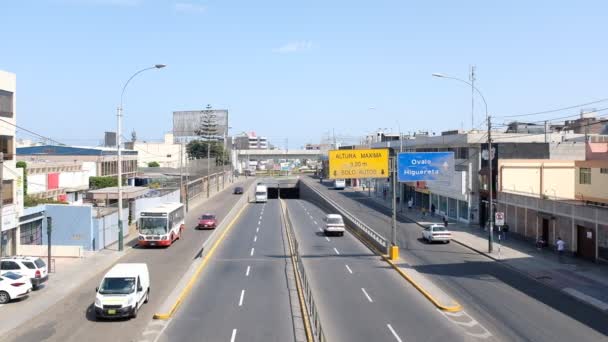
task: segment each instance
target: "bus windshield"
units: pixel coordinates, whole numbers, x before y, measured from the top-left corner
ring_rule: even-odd
[[[167,234],[167,218],[151,217],[142,217],[140,220],[139,230],[141,234]]]

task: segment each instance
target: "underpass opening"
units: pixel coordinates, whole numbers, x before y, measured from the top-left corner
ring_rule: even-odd
[[[292,188],[294,187],[286,188],[280,188],[280,189],[276,187],[270,188],[269,186],[268,191],[268,198],[271,199],[277,199],[279,196],[279,192],[280,194],[280,198],[285,199],[295,199],[299,198],[299,189],[298,187]]]

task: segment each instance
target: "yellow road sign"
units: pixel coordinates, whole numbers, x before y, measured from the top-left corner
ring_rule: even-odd
[[[389,177],[389,154],[388,149],[367,149],[363,150],[335,150],[329,151],[329,178],[333,179],[374,178],[385,178]]]

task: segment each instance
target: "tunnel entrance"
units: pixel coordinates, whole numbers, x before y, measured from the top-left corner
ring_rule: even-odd
[[[281,188],[280,191],[280,197],[283,199],[294,199],[299,198],[299,188],[295,187],[296,188]],[[275,187],[276,188],[268,188],[268,198],[271,199],[277,199],[279,194],[279,189]]]

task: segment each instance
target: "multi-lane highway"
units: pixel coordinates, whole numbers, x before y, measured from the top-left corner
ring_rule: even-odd
[[[469,315],[500,340],[511,341],[606,341],[608,332],[608,315],[583,304],[513,270],[455,243],[429,245],[420,240],[421,229],[416,223],[402,221],[398,223],[398,243],[401,247],[401,256],[419,272],[423,273],[465,307],[463,315]],[[321,191],[384,236],[390,236],[390,211],[384,207],[361,193],[350,191],[336,191],[311,179],[306,179],[307,183]]]
[[[297,238],[300,252],[319,312],[326,337],[329,341],[361,342],[372,341],[461,341],[470,337],[465,330],[450,322],[444,315],[439,312],[396,272],[358,240],[349,233],[339,237],[326,237],[322,231],[325,213],[311,203],[300,200],[287,200],[288,210]]]
[[[267,204],[249,204],[211,257],[209,265],[203,271],[188,299],[168,325],[158,341],[243,341],[276,342],[294,341],[294,331],[288,287],[287,265],[291,262],[286,251],[286,242],[281,220],[279,203],[278,199],[270,199]]]
[[[32,342],[37,341],[72,341],[76,342],[87,341],[133,341],[138,339],[149,320],[199,253],[203,243],[212,231],[196,231],[192,228],[197,224],[197,218],[203,212],[214,212],[222,220],[236,202],[235,197],[232,193],[232,186],[215,195],[211,200],[191,208],[186,217],[186,230],[181,238],[170,247],[165,249],[143,249],[135,248],[131,245],[119,262],[146,262],[150,270],[151,284],[150,302],[142,307],[136,319],[104,322],[100,322],[95,319],[93,306],[95,291],[104,272],[91,279],[64,299],[4,336],[0,337],[2,341]],[[239,184],[246,187],[251,184],[252,180]]]

